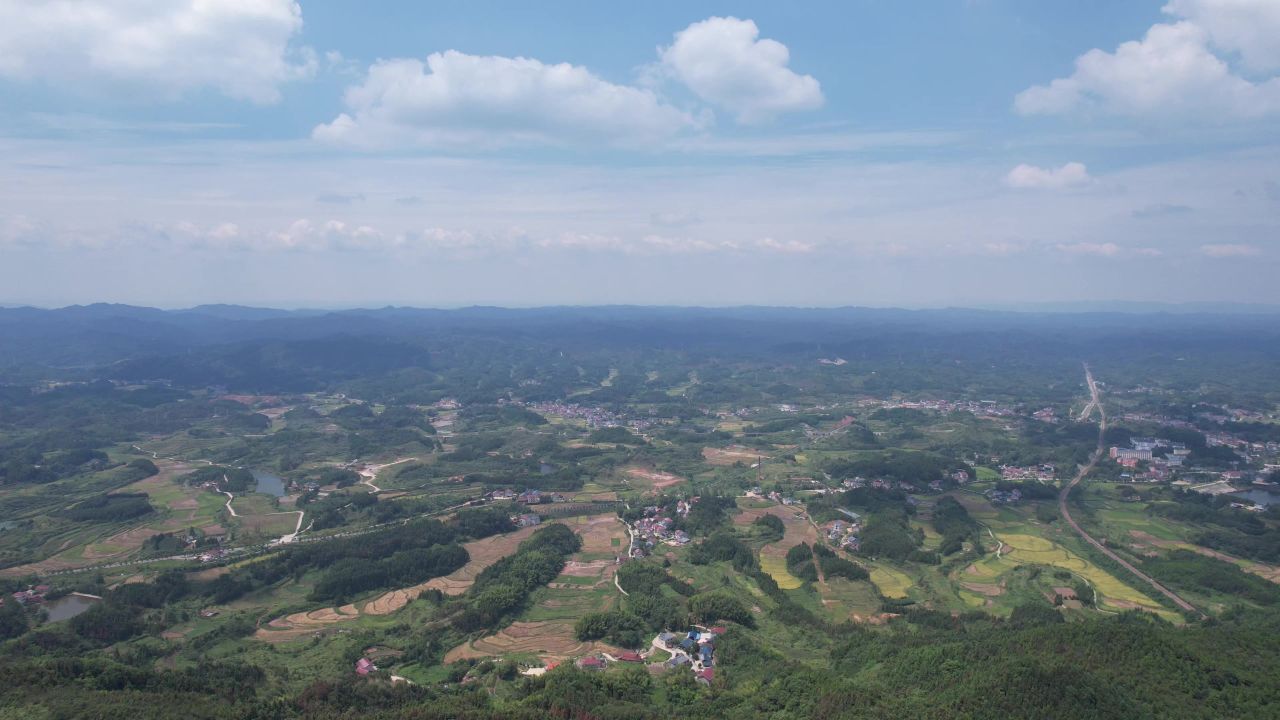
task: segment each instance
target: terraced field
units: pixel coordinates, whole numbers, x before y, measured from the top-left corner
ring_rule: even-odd
[[[430,589],[438,589],[447,595],[461,595],[473,584],[476,576],[487,567],[515,551],[520,542],[528,538],[537,528],[530,527],[464,544],[470,558],[467,564],[453,573],[417,585],[388,592],[362,603],[293,614],[275,619],[258,629],[254,637],[263,641],[276,643],[292,641],[338,623],[358,619],[361,615],[378,616],[394,613]]]
[[[533,605],[518,621],[494,634],[454,648],[445,657],[445,663],[460,659],[512,655],[535,655],[545,660],[565,659],[603,650],[611,652],[617,650],[601,643],[577,641],[572,626],[583,614],[607,610],[615,605],[620,595],[613,582],[620,547],[626,548],[626,528],[614,514],[562,520],[582,536],[584,546],[568,562],[560,575],[534,596]]]
[[[1034,564],[1062,568],[1082,577],[1097,589],[1104,605],[1116,610],[1139,608],[1163,614],[1168,612],[1148,596],[1123,583],[1112,574],[1056,543],[1035,535],[997,532],[995,537],[1006,546],[1000,554],[991,553],[965,569],[966,581],[979,587],[997,583],[1000,576],[1020,564]]]
[[[772,577],[779,587],[785,589],[794,589],[802,586],[802,581],[790,573],[786,567],[785,556],[789,549],[802,542],[812,545],[820,541],[817,529],[812,525],[800,510],[776,504],[771,504],[765,507],[743,509],[734,519],[734,524],[740,526],[748,526],[758,518],[769,513],[780,518],[784,522],[785,534],[781,540],[764,546],[760,552],[760,561],[761,569]]]

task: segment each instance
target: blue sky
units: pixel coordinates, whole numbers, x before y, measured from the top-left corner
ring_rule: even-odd
[[[0,1],[0,302],[50,305],[111,300],[174,307],[213,302],[298,306],[634,303],[947,306],[1095,300],[1280,302],[1280,151],[1280,3],[1275,0],[838,2],[820,3],[379,2],[136,0]]]

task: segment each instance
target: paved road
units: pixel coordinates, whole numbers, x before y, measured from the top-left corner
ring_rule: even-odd
[[[1082,467],[1072,481],[1061,490],[1058,500],[1060,513],[1077,534],[1105,555],[1165,596],[1185,611],[1197,613],[1205,617],[1197,608],[1119,556],[1085,531],[1071,516],[1068,504],[1068,497],[1072,489],[1084,479],[1094,468],[1105,450],[1105,433],[1107,426],[1107,419],[1096,382],[1087,364],[1084,367],[1091,400],[1082,419],[1096,407],[1099,415],[1099,426],[1097,446],[1088,463]]]

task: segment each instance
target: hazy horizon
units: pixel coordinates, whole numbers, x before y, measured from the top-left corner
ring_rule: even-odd
[[[956,305],[881,305],[859,304],[836,305],[706,304],[701,305],[642,303],[597,304],[496,304],[479,302],[453,305],[423,305],[384,303],[372,303],[347,306],[304,304],[255,305],[232,302],[220,302],[189,305],[149,305],[124,302],[98,302],[46,305],[0,302],[0,310],[30,309],[52,311],[97,307],[115,307],[176,313],[215,308],[224,308],[274,312],[319,314],[385,310],[440,311],[490,310],[505,311],[621,309],[640,310],[756,310],[825,311],[850,310],[929,312],[964,311],[1021,314],[1103,314],[1267,315],[1280,313],[1280,304],[1216,302],[1091,301]]]

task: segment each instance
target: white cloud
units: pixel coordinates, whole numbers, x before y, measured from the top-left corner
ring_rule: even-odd
[[[1010,187],[1021,189],[1060,189],[1084,185],[1091,182],[1086,166],[1078,162],[1069,162],[1058,168],[1043,168],[1027,164],[1019,164],[1006,175],[1005,182]]]
[[[983,254],[1006,257],[1016,255],[1024,251],[1025,247],[1022,243],[1012,242],[987,242],[982,244],[980,250]]]
[[[0,76],[25,81],[45,81],[62,86],[96,87],[102,81],[153,90],[170,99],[190,90],[210,88],[232,98],[262,103],[278,101],[280,84],[313,74],[317,62],[308,48],[294,48],[289,45],[302,26],[301,7],[292,0],[130,0],[42,0],[38,2],[0,0]]]
[[[1092,255],[1106,257],[1113,257],[1117,255],[1121,252],[1121,248],[1115,243],[1100,243],[1080,242],[1082,243],[1060,244],[1055,245],[1056,249],[1067,254],[1080,255]]]
[[[1201,252],[1206,256],[1214,258],[1224,258],[1251,257],[1261,255],[1262,253],[1261,249],[1256,246],[1247,244],[1207,244],[1200,247]]]
[[[1238,53],[1243,67],[1254,72],[1266,72],[1280,69],[1280,9],[1280,3],[1273,0],[1172,0],[1163,8],[1166,13],[1185,18],[1206,30],[1213,45],[1229,53]]]
[[[661,67],[703,100],[733,112],[740,123],[756,123],[769,120],[782,113],[817,109],[823,105],[824,99],[819,82],[811,76],[798,74],[789,68],[789,49],[773,39],[760,39],[758,26],[752,21],[728,17],[713,17],[693,24],[676,33],[673,45],[660,49]]]
[[[770,237],[760,239],[756,243],[756,247],[761,249],[773,251],[786,254],[802,254],[812,252],[815,248],[814,244],[793,239],[780,241]]]
[[[1181,20],[1150,26],[1143,39],[1122,43],[1112,54],[1095,48],[1077,58],[1073,74],[1023,91],[1015,98],[1015,110],[1027,115],[1088,111],[1133,116],[1190,116],[1254,118],[1280,112],[1280,77],[1250,79],[1234,71],[1228,61],[1214,52],[1239,53],[1243,65],[1256,72],[1280,70],[1280,4],[1272,0],[1173,0],[1163,10]]]
[[[578,141],[589,139],[635,143],[664,138],[699,124],[694,117],[664,102],[651,90],[606,82],[583,67],[566,64],[546,64],[536,59],[470,55],[453,50],[431,54],[426,60],[396,59],[381,61],[371,66],[363,82],[347,89],[344,99],[349,111],[312,131],[317,139],[363,147],[391,147],[403,145],[431,145],[449,142],[485,142],[489,143]]]

